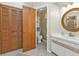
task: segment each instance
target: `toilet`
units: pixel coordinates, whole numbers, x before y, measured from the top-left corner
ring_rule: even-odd
[[[40,31],[38,31],[37,34],[37,43],[41,43],[42,37],[42,35],[40,35]]]

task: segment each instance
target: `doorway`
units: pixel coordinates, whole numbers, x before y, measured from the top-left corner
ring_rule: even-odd
[[[47,45],[47,16],[46,18],[47,14],[47,7],[46,6],[38,9],[37,10],[37,44],[40,44],[38,43],[42,44],[43,43],[44,45],[44,42],[46,47]]]

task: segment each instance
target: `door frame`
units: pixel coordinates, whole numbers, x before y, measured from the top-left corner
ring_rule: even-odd
[[[48,16],[48,5],[44,5],[36,8],[36,22],[39,19],[37,18],[37,11],[38,9],[46,7],[47,8],[47,15],[46,16]],[[48,17],[47,17],[47,19],[46,19],[46,31],[47,31],[47,26],[48,24],[47,25]],[[46,48],[48,48],[48,45],[47,45],[48,44],[48,41],[46,40],[46,43],[47,43],[46,45]],[[47,39],[48,36],[46,32],[46,39]],[[37,31],[36,31],[36,34],[37,34]],[[37,25],[37,24],[36,25]],[[37,29],[36,29],[37,30]]]

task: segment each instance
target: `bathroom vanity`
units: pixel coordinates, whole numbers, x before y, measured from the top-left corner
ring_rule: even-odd
[[[56,34],[52,34],[51,37],[50,41],[51,43],[51,52],[53,52],[59,56],[79,56],[79,38],[75,37],[71,37],[66,35]]]
[[[64,13],[63,17],[62,15],[61,23],[62,27],[70,33],[68,35],[61,33],[63,34],[57,33],[55,34],[54,32],[50,37],[50,39],[48,43],[51,43],[47,45],[50,45],[48,46],[50,51],[55,53],[56,54],[60,56],[79,56],[79,37],[74,35],[74,34],[71,33],[74,32],[78,32],[79,30],[79,8],[73,8]],[[49,37],[48,36],[48,38],[49,38]],[[50,46],[50,47],[49,48],[49,46]]]

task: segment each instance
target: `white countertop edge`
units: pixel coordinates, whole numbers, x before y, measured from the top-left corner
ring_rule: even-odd
[[[53,40],[58,40],[58,39],[70,42],[71,43],[79,45],[79,41],[77,39],[76,41],[76,37],[75,40],[67,37],[62,36],[64,35],[61,35],[57,34],[59,35],[55,34],[57,35],[53,34],[49,37]],[[57,39],[52,39],[52,38],[56,38]]]

